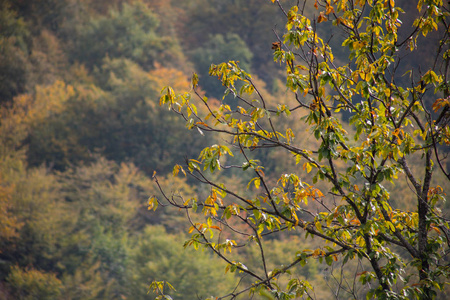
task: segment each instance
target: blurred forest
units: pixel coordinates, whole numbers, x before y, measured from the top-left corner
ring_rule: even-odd
[[[171,178],[173,165],[189,157],[196,157],[202,148],[220,138],[186,130],[184,121],[158,105],[162,87],[169,85],[179,90],[190,91],[189,78],[194,71],[199,74],[202,91],[213,101],[233,101],[232,97],[223,97],[223,88],[218,80],[208,76],[209,65],[232,59],[240,62],[240,66],[256,75],[255,80],[264,86],[263,92],[274,101],[286,98],[281,66],[273,62],[271,45],[277,39],[274,32],[283,33],[284,17],[271,1],[255,0],[108,0],[0,0],[0,299],[154,299],[148,288],[152,280],[166,280],[175,286],[174,299],[200,299],[232,290],[239,280],[236,274],[225,274],[225,265],[205,252],[198,252],[182,247],[186,224],[178,211],[160,209],[157,213],[147,210],[147,199],[158,191],[151,178],[155,170],[161,178],[162,185],[184,195],[202,195],[204,187],[187,178]],[[317,263],[296,269],[297,275],[316,283],[318,300],[332,297],[326,277],[328,266]],[[271,260],[283,265],[283,258],[295,254],[295,243],[300,243],[299,235],[271,241]],[[295,167],[287,164],[276,152],[255,155],[269,166],[265,175],[274,177]],[[393,192],[397,206],[408,207],[410,201],[402,196],[402,189],[408,188],[405,180],[399,179]],[[315,143],[303,122],[288,124],[293,130],[305,131],[304,143]],[[341,41],[324,23],[318,30],[328,34],[332,45],[339,49]],[[248,248],[242,255],[257,263],[258,252]],[[236,176],[224,179],[239,188],[244,179]],[[284,1],[286,7],[298,1]],[[310,239],[301,243],[315,243]]]

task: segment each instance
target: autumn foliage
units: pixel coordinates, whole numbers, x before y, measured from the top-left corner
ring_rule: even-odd
[[[174,175],[187,174],[209,187],[209,194],[202,198],[165,194],[150,199],[150,209],[159,204],[170,205],[184,210],[189,221],[191,237],[184,245],[208,249],[227,263],[226,271],[238,272],[252,279],[220,298],[234,299],[244,293],[265,295],[274,299],[314,298],[316,289],[308,280],[293,276],[292,268],[317,260],[342,270],[358,261],[351,284],[340,281],[334,291],[336,297],[391,299],[432,299],[444,289],[449,277],[449,223],[442,210],[450,177],[443,150],[450,146],[449,123],[449,16],[447,4],[436,0],[419,1],[414,9],[417,17],[408,29],[402,26],[402,15],[411,6],[394,1],[314,1],[316,12],[311,15],[307,9],[309,2],[288,8],[280,1],[272,0],[285,15],[286,26],[274,31],[273,56],[275,61],[285,66],[284,77],[290,100],[270,99],[248,71],[243,69],[237,60],[210,65],[210,75],[218,78],[225,89],[224,95],[232,95],[238,102],[234,108],[225,101],[218,107],[211,106],[207,98],[197,93],[200,82],[194,73],[191,94],[178,94],[170,87],[164,88],[160,102],[181,116],[189,129],[221,136],[222,141],[203,149],[197,158],[189,158],[184,165],[175,165]],[[299,244],[291,244],[296,252],[280,265],[272,267],[265,255],[269,239],[284,235],[310,237],[320,241],[315,249],[306,248]],[[290,167],[276,175],[265,167],[270,161],[257,158],[276,150],[278,155],[274,159],[289,158]],[[238,254],[241,248],[253,245],[259,250],[261,268],[250,266]],[[226,184],[220,179],[241,172],[246,180],[242,187]],[[421,61],[421,47],[434,47],[433,59]],[[306,131],[295,131],[284,119],[305,123]],[[401,194],[396,194],[394,185],[404,180],[408,183]],[[330,36],[320,29],[320,25],[336,27],[335,32]],[[306,145],[301,140],[307,135],[313,135],[317,142]],[[412,199],[407,209],[399,197]],[[336,37],[346,51],[336,50]],[[207,107],[206,115],[199,112],[198,105]],[[407,57],[421,62],[412,66]],[[167,297],[160,288],[161,298]]]

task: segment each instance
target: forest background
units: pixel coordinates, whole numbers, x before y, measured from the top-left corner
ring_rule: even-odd
[[[175,288],[174,299],[203,299],[213,294],[224,294],[235,286],[239,278],[233,274],[225,274],[225,265],[206,253],[182,248],[187,224],[177,211],[165,209],[153,212],[147,210],[147,198],[160,192],[150,178],[155,170],[168,191],[174,187],[185,196],[194,195],[200,198],[208,193],[205,187],[188,178],[172,178],[172,167],[187,157],[196,157],[203,147],[221,138],[186,130],[184,121],[158,105],[161,87],[170,85],[180,91],[189,91],[192,71],[199,73],[202,92],[212,99],[222,100],[223,90],[219,81],[208,76],[209,65],[232,59],[240,61],[240,66],[256,75],[255,79],[271,100],[287,98],[285,83],[281,80],[284,68],[273,62],[272,43],[277,40],[274,32],[283,31],[284,17],[271,1],[253,0],[191,0],[179,1],[157,0],[136,1],[118,0],[105,1],[83,0],[0,0],[0,299],[151,299],[156,296],[148,291],[152,280],[168,280]],[[313,262],[294,271],[314,284],[317,299],[329,299],[332,293],[329,265]],[[314,240],[301,240],[301,234],[270,240],[273,246],[267,256],[277,265],[296,251],[294,243],[310,243],[314,249]],[[290,167],[287,160],[275,151],[257,158],[265,162],[266,176],[275,178]],[[402,197],[402,190],[408,188],[406,181],[400,177],[393,188],[398,204],[408,208],[411,199]],[[312,135],[302,121],[288,125],[297,132],[305,131],[303,139],[308,142]],[[221,180],[238,187],[249,179],[236,175]],[[248,261],[259,259],[257,250],[250,248],[240,253]],[[339,57],[340,41],[329,42]],[[444,216],[450,212],[449,204],[444,204]],[[233,98],[227,97],[223,100],[233,106]],[[406,15],[402,20],[406,24],[413,22]],[[298,1],[284,1],[287,8]],[[431,49],[424,48],[424,60]],[[421,62],[411,61],[412,66],[418,67]],[[325,25],[320,30],[332,30]]]

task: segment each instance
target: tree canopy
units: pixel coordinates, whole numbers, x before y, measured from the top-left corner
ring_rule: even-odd
[[[191,198],[164,193],[162,197],[151,197],[148,206],[170,205],[184,210],[189,221],[191,237],[184,245],[208,249],[227,263],[226,271],[238,272],[251,279],[248,284],[239,285],[220,299],[234,299],[243,293],[260,294],[274,299],[315,298],[316,287],[291,271],[297,265],[306,266],[312,259],[342,270],[339,276],[331,273],[337,284],[332,293],[337,297],[392,299],[432,299],[445,289],[449,276],[450,231],[447,215],[442,213],[450,176],[445,153],[450,145],[449,34],[449,4],[433,0],[421,0],[417,2],[415,18],[409,29],[402,26],[402,16],[407,8],[399,1],[371,1],[347,0],[306,2],[286,8],[281,1],[272,0],[285,16],[285,27],[275,31],[272,47],[274,61],[285,66],[284,78],[288,91],[285,100],[270,101],[253,77],[240,62],[232,60],[210,66],[210,75],[220,79],[226,94],[236,97],[238,104],[235,109],[224,103],[216,105],[198,92],[200,81],[194,73],[191,94],[178,94],[170,87],[165,87],[160,102],[185,119],[188,128],[221,136],[222,141],[203,149],[198,156],[174,167],[173,175],[188,174],[209,188],[208,196]],[[314,249],[303,247],[301,243],[289,243],[297,251],[280,264],[273,266],[266,255],[268,247],[267,240],[283,234],[319,240]],[[259,159],[257,154],[275,150],[290,162],[290,167],[278,174],[265,168],[266,161]],[[239,259],[239,249],[256,244],[260,252],[259,268],[249,266],[244,259]],[[241,172],[251,176],[241,187],[224,183],[219,179]],[[290,119],[306,124],[307,129],[296,132],[279,119]],[[331,25],[338,29],[339,35],[322,37],[320,27]],[[153,282],[153,288],[161,293],[160,299],[167,297],[160,282]],[[399,182],[406,181],[401,194],[390,193]],[[421,57],[423,47],[433,48],[432,57]],[[305,145],[301,139],[313,135],[316,142]],[[346,266],[355,262],[352,275],[346,274]],[[306,14],[307,6],[315,6],[315,14]],[[336,58],[333,53],[334,47],[343,47]],[[206,107],[206,115],[199,112],[198,105]],[[420,68],[415,67],[412,61],[420,61]],[[411,201],[406,206],[401,197]],[[349,120],[344,122],[343,111]]]
[[[444,202],[449,184],[448,3],[435,0],[332,0],[311,1],[285,0],[109,0],[0,0],[0,299],[150,299],[154,298],[193,299],[295,299],[448,298],[449,204]]]

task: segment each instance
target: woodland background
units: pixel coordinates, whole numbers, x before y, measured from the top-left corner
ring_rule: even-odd
[[[193,71],[198,72],[203,93],[215,101],[222,101],[223,89],[218,79],[207,76],[209,65],[231,59],[240,61],[240,66],[256,75],[255,79],[272,100],[287,98],[281,66],[273,62],[271,45],[277,40],[274,32],[283,32],[284,17],[271,1],[253,0],[145,0],[140,1],[122,0],[96,1],[92,0],[0,0],[0,299],[153,299],[148,287],[152,280],[167,280],[176,288],[175,299],[200,299],[232,289],[239,278],[233,274],[224,274],[225,265],[205,252],[182,248],[187,226],[178,211],[165,209],[154,212],[147,210],[147,198],[159,193],[150,176],[156,171],[164,188],[176,187],[185,196],[206,194],[205,187],[187,178],[171,178],[172,168],[186,157],[196,157],[202,148],[220,138],[187,131],[183,120],[158,105],[162,87],[170,85],[180,91],[190,91],[189,79]],[[331,297],[328,265],[314,262],[294,271],[313,282],[318,300]],[[280,263],[295,251],[295,243],[315,243],[312,239],[305,240],[298,234],[271,240],[271,262]],[[274,178],[293,167],[273,150],[257,157],[266,163],[266,175]],[[406,209],[412,201],[402,196],[402,190],[409,188],[404,177],[395,182],[392,198]],[[326,23],[317,29],[329,35],[331,44],[338,57],[342,42]],[[297,132],[304,132],[304,143],[314,142],[302,121],[288,125]],[[240,174],[220,180],[239,186],[248,179]],[[258,259],[257,249],[249,248],[239,254],[256,263]],[[426,62],[430,48],[422,47],[424,61],[410,61],[414,68]],[[402,17],[406,27],[416,16],[412,13]],[[403,1],[412,12],[415,6],[414,2]],[[447,203],[443,214],[449,216],[450,207]],[[284,1],[286,8],[297,1]],[[223,100],[233,105],[231,96]]]

